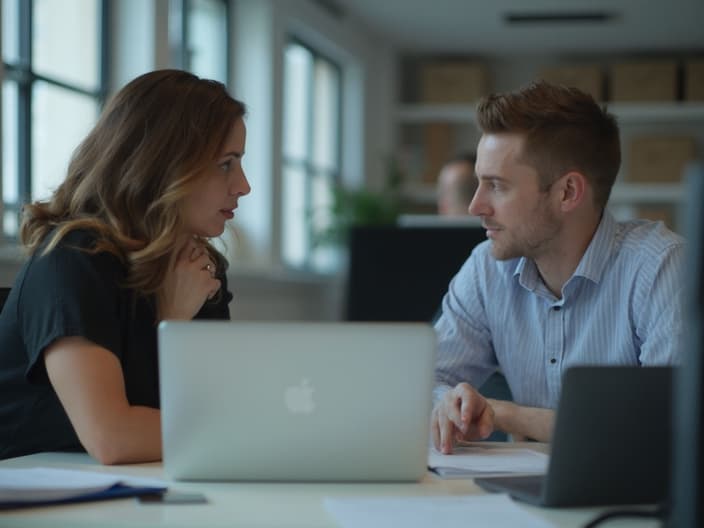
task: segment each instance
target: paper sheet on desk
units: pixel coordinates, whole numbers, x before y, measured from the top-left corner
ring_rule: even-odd
[[[472,446],[456,447],[452,455],[443,455],[431,447],[429,453],[428,466],[440,476],[447,477],[467,478],[474,476],[487,476],[491,474],[544,474],[547,470],[548,458],[546,454],[522,448],[505,448]]]
[[[0,468],[0,505],[22,503],[36,503],[69,499],[92,495],[119,485],[123,489],[146,490],[150,489],[162,490],[167,488],[167,483],[161,480],[137,477],[126,475],[91,471],[73,470],[43,467],[34,467],[30,468]]]
[[[341,528],[384,528],[400,526],[407,528],[426,528],[430,526],[434,528],[484,528],[488,526],[495,528],[549,528],[553,525],[516,505],[507,495],[493,495],[486,495],[447,497],[398,497],[376,498],[340,499],[325,498],[324,506]]]

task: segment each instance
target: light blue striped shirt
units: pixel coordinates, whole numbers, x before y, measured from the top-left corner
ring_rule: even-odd
[[[571,366],[585,364],[640,365],[674,364],[678,362],[677,344],[681,330],[682,314],[681,301],[684,240],[659,223],[644,221],[616,222],[610,213],[605,212],[592,240],[573,275],[565,284],[560,300],[545,286],[533,261],[525,258],[498,261],[490,253],[490,240],[478,245],[452,281],[443,300],[443,314],[436,324],[439,346],[436,368],[436,398],[448,387],[464,381],[478,388],[497,367],[502,369],[517,404],[555,409],[559,398],[563,373]]]

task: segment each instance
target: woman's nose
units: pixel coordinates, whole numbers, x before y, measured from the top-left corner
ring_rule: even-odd
[[[251,191],[251,187],[245,174],[243,169],[234,180],[230,186],[229,193],[232,196],[243,196],[249,194]]]

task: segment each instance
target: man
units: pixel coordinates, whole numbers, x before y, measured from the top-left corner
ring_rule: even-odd
[[[460,154],[447,162],[442,168],[438,176],[437,195],[438,214],[445,216],[461,216],[468,215],[468,208],[477,186],[476,178],[474,176],[474,166],[477,158],[472,154]]]
[[[476,169],[479,185],[468,212],[481,218],[489,240],[477,246],[451,283],[443,302],[443,314],[436,325],[439,341],[432,433],[435,447],[451,454],[454,441],[484,438],[495,429],[546,442],[550,438],[564,370],[576,364],[656,365],[677,363],[676,343],[681,324],[680,269],[684,241],[659,223],[640,221],[617,223],[605,207],[620,165],[619,132],[614,118],[579,90],[539,82],[513,93],[491,95],[478,105],[478,122],[482,135],[478,146]],[[499,366],[509,384],[515,403],[485,399],[474,390]]]

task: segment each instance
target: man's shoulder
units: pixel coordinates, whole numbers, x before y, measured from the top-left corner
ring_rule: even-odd
[[[664,223],[660,221],[640,220],[632,220],[618,223],[616,238],[621,249],[628,252],[636,251],[644,255],[660,255],[670,250],[675,250],[684,247],[685,242],[684,238],[667,228]]]

